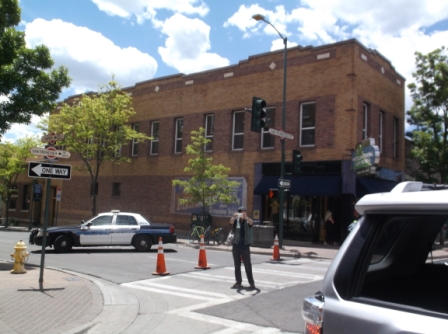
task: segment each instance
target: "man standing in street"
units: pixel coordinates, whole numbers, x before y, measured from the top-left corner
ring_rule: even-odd
[[[248,281],[251,289],[256,289],[253,277],[250,253],[250,246],[253,241],[253,234],[252,232],[253,220],[248,217],[244,206],[238,207],[238,212],[234,213],[233,217],[230,219],[230,223],[234,232],[234,237],[232,247],[232,253],[234,262],[236,283],[233,286],[233,288],[242,288],[241,259],[243,260]]]

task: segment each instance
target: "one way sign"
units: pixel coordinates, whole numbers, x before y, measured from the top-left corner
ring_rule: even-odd
[[[48,164],[36,162],[29,162],[28,176],[31,177],[46,178],[63,179],[67,180],[71,179],[71,165],[62,165]]]

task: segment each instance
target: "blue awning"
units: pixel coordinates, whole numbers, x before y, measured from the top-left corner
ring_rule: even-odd
[[[356,183],[356,197],[362,197],[367,194],[389,192],[399,183],[397,182],[387,180],[375,178],[359,177]]]
[[[309,175],[291,176],[289,175],[284,178],[291,181],[290,193],[293,195],[310,196],[339,196],[341,193],[341,175]],[[278,184],[279,176],[263,176],[261,180],[254,190],[254,194],[259,195],[267,195],[270,190],[278,190]]]

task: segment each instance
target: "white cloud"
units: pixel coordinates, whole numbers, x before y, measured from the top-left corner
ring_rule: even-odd
[[[247,6],[242,5],[236,13],[225,22],[224,27],[237,26],[243,33],[246,38],[262,31],[266,34],[272,35],[276,32],[266,24],[258,25],[248,18],[255,14],[260,13],[280,31],[288,36],[288,44],[293,39],[303,45],[320,45],[355,38],[367,47],[376,49],[391,62],[398,72],[406,78],[406,84],[413,82],[412,74],[415,70],[415,51],[427,53],[446,44],[448,37],[448,31],[427,33],[426,29],[439,22],[448,18],[448,2],[436,0],[398,0],[390,1],[385,5],[379,4],[377,0],[368,0],[360,2],[356,0],[302,0],[300,6],[288,13],[284,10],[283,6],[278,6],[273,10],[268,10],[256,5]],[[405,109],[409,110],[412,105],[412,100],[406,87]],[[271,50],[282,48],[281,39],[274,41]]]
[[[286,25],[288,18],[283,6],[277,6],[274,11],[267,10],[261,7],[257,4],[248,6],[241,5],[236,13],[229,18],[224,24],[225,27],[235,26],[244,32],[243,38],[247,38],[254,34],[258,33],[261,29],[265,34],[272,35],[278,35],[274,28],[265,23],[262,24],[252,18],[253,15],[260,14],[264,16],[266,20],[270,22],[284,37],[287,37]]]
[[[37,125],[40,121],[40,117],[36,116],[32,116],[31,123],[29,124],[19,124],[15,123],[11,125],[11,129],[4,134],[1,139],[2,142],[14,142],[19,139],[23,138],[27,136],[32,137],[30,136],[42,135],[42,131],[37,128]]]
[[[210,69],[229,65],[229,60],[214,53],[209,53],[210,47],[210,42],[209,37],[210,31],[210,27],[202,21],[198,19],[191,19],[179,14],[175,14],[161,24],[161,31],[168,36],[165,43],[165,47],[159,47],[158,51],[162,59],[165,63],[181,72],[186,74],[194,72],[198,72]]]
[[[80,27],[60,20],[47,21],[42,19],[37,19],[27,24],[25,29],[27,46],[32,47],[44,43],[49,49],[56,66],[62,65],[68,68],[69,76],[73,79],[70,89],[75,93],[82,93],[88,91],[97,91],[99,85],[106,84],[115,74],[115,80],[123,87],[133,85],[137,82],[153,78],[157,69],[157,64],[154,58],[132,47],[121,48],[99,33],[84,27]]]
[[[205,16],[209,10],[208,6],[201,0],[130,0],[92,0],[98,7],[101,10],[112,16],[119,16],[125,18],[131,18],[134,14],[140,24],[147,19],[151,20],[155,19],[157,10],[163,9],[185,14],[190,15],[196,14],[201,16]]]

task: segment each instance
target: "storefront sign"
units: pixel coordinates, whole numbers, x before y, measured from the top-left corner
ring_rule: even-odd
[[[352,155],[352,166],[357,175],[368,175],[375,174],[376,170],[375,166],[379,163],[380,152],[378,146],[375,145],[375,141],[372,137],[362,141],[357,147]]]

